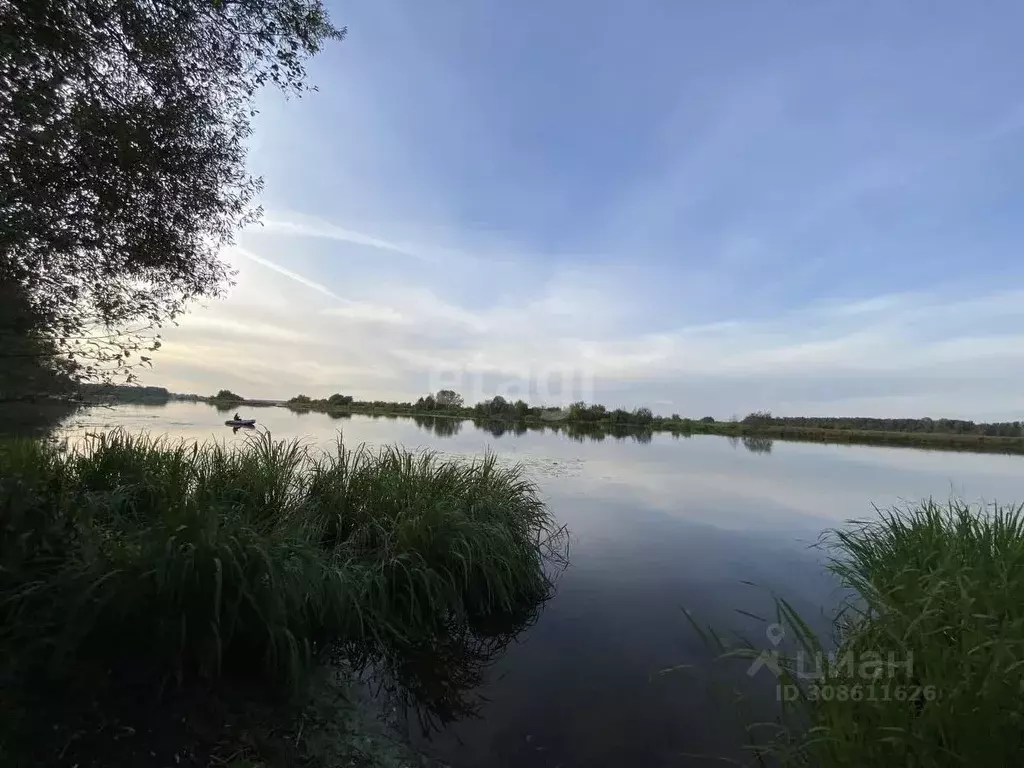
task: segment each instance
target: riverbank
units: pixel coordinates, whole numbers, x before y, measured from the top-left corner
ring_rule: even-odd
[[[393,450],[320,453],[255,435],[244,446],[188,445],[112,432],[73,452],[30,440],[0,443],[0,566],[0,687],[4,692],[0,751],[4,764],[165,765],[400,765],[385,755],[388,729],[370,739],[364,708],[352,694],[358,673],[370,669],[397,690],[432,690],[407,659],[439,644],[460,648],[459,658],[471,658],[479,644],[498,650],[530,622],[552,589],[551,566],[558,563],[564,535],[519,469],[499,467],[492,456],[470,463]],[[446,689],[444,707],[460,692]],[[421,674],[440,674],[441,662]]]
[[[501,424],[513,429],[561,431],[584,439],[588,436],[642,436],[646,434],[665,433],[683,437],[701,435],[839,444],[849,444],[1018,455],[1024,455],[1024,437],[991,435],[811,427],[768,424],[746,424],[736,420],[728,422],[656,417],[644,422],[603,420],[593,421],[574,420],[559,409],[549,409],[540,416],[517,417],[513,414],[478,415],[473,409],[427,411],[399,405],[364,405],[330,406],[321,401],[302,405],[261,401],[244,401],[246,407],[285,407],[297,412],[319,412],[338,418],[355,415],[472,421],[478,425]]]
[[[751,750],[769,764],[788,766],[879,766],[1014,765],[1024,748],[1024,606],[1019,598],[1024,588],[1024,506],[972,506],[957,500],[942,505],[929,501],[883,511],[875,518],[834,531],[823,540],[830,553],[830,569],[849,596],[837,611],[832,637],[818,637],[785,601],[779,600],[776,624],[766,632],[776,647],[757,647],[745,642],[731,650],[720,644],[723,659],[739,659],[749,675],[775,675],[781,720],[750,727]]]
[[[1024,425],[1020,422],[978,423],[954,419],[884,419],[841,417],[774,417],[768,412],[754,412],[741,419],[720,421],[708,416],[695,419],[673,414],[667,417],[654,415],[648,408],[610,410],[599,404],[576,403],[567,407],[533,407],[520,400],[512,403],[499,396],[467,408],[458,394],[446,390],[415,402],[361,401],[338,394],[322,400],[300,395],[288,400],[247,399],[224,389],[215,396],[173,395],[178,399],[190,399],[205,402],[224,412],[245,408],[285,407],[296,412],[321,412],[336,418],[354,415],[472,420],[479,425],[504,424],[511,428],[565,430],[572,436],[642,436],[659,432],[680,436],[715,435],[742,439],[851,444],[1024,455]]]

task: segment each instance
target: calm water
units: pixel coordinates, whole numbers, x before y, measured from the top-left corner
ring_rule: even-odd
[[[762,641],[765,627],[736,609],[766,614],[776,593],[822,625],[838,594],[821,569],[819,552],[808,548],[822,531],[873,513],[872,505],[955,493],[971,500],[1023,500],[1020,457],[779,442],[750,445],[714,436],[683,438],[655,434],[649,442],[621,439],[578,442],[551,432],[493,435],[468,423],[418,424],[414,420],[360,417],[341,419],[269,408],[246,411],[279,438],[301,437],[313,443],[331,443],[342,429],[346,442],[426,447],[452,454],[475,455],[489,449],[526,465],[556,516],[572,530],[571,564],[537,622],[502,653],[486,672],[484,685],[466,694],[478,707],[477,716],[454,723],[428,738],[413,732],[425,750],[457,766],[667,766],[715,764],[694,755],[736,755],[739,733],[729,710],[708,692],[706,673],[657,674],[664,667],[692,663],[705,670],[711,655],[682,614],[683,605],[700,621]],[[245,439],[222,425],[227,416],[204,404],[172,403],[166,406],[124,406],[80,412],[63,427],[70,436],[117,426],[188,438]],[[753,693],[771,692],[770,679],[747,679]]]

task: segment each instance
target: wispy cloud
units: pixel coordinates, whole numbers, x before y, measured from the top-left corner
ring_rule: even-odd
[[[500,253],[494,251],[493,244],[483,246],[463,244],[459,247],[438,243],[395,241],[378,237],[296,212],[271,211],[261,222],[259,228],[271,233],[329,240],[383,251],[435,265],[457,266],[480,265],[480,256],[470,250],[482,249],[490,263],[514,263],[505,249]],[[456,237],[466,237],[466,233],[456,233]]]
[[[292,213],[293,214],[271,214],[262,220],[262,226],[269,231],[306,237],[322,238],[359,245],[418,258],[427,258],[422,249],[414,246],[402,245],[304,216]]]
[[[340,297],[323,284],[312,280],[280,265],[271,260],[244,249],[234,246],[231,250],[245,258],[292,280],[312,290],[334,299],[339,299]]]

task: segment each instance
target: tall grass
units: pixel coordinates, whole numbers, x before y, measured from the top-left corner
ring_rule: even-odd
[[[75,451],[29,440],[0,445],[0,646],[8,662],[7,675],[72,674],[84,661],[130,669],[133,676],[213,679],[230,672],[295,687],[316,659],[337,648],[369,656],[387,645],[418,642],[454,621],[467,621],[545,598],[551,585],[549,568],[564,538],[521,469],[500,467],[492,455],[474,462],[444,461],[429,453],[411,454],[395,448],[349,450],[340,444],[329,454],[255,434],[239,449],[217,444],[191,444],[116,432],[96,437]]]
[[[844,603],[835,620],[834,654],[827,653],[831,641],[816,636],[786,602],[779,601],[779,619],[800,650],[782,655],[776,669],[780,688],[791,700],[784,703],[781,722],[752,750],[757,760],[788,765],[826,766],[948,766],[1017,765],[1024,753],[1024,506],[974,507],[956,499],[944,505],[930,501],[879,511],[876,518],[830,534],[823,541],[831,550],[830,569],[854,595]],[[754,658],[762,652],[748,645],[727,655]]]

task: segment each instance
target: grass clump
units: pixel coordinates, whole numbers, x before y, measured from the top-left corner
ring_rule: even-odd
[[[349,451],[340,445],[337,454],[314,461],[309,476],[311,502],[309,512],[326,546],[341,549],[357,576],[360,631],[400,642],[429,636],[454,616],[468,618],[509,611],[542,597],[550,587],[545,565],[556,554],[551,545],[558,540],[549,513],[519,469],[501,468],[492,453],[473,463],[438,461],[435,454],[425,452],[414,454],[393,448]]]
[[[227,679],[272,692],[299,692],[316,664],[340,653],[351,659],[372,659],[427,640],[440,631],[543,600],[552,586],[548,569],[562,535],[521,469],[498,466],[493,455],[474,462],[444,461],[429,453],[338,448],[328,454],[256,434],[239,449],[217,444],[191,444],[114,431],[70,452],[41,442],[17,441],[0,445],[0,646],[4,688],[27,691],[40,685],[103,684],[120,695],[126,688],[217,686]]]
[[[836,616],[834,638],[819,639],[787,603],[778,601],[779,620],[798,650],[777,656],[774,666],[783,704],[781,722],[751,727],[761,735],[752,752],[758,761],[790,765],[826,766],[969,766],[1018,764],[1024,743],[1024,506],[973,506],[956,499],[944,504],[930,501],[879,511],[876,518],[828,534],[823,542],[831,551],[830,569],[851,595]],[[725,655],[768,658],[749,644]]]

